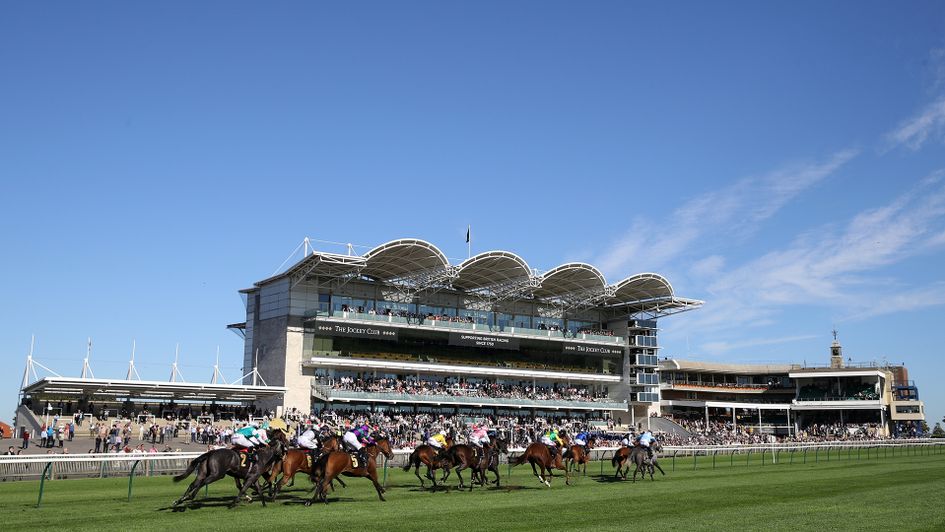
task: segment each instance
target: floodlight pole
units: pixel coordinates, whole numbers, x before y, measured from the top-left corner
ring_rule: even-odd
[[[80,377],[83,379],[91,378],[94,379],[94,374],[91,369],[89,361],[90,359],[92,343],[91,339],[89,336],[87,346],[87,354],[83,362],[83,365]]]
[[[133,338],[133,344],[131,356],[127,373],[126,380],[132,380],[132,376],[136,377],[140,381],[141,379],[135,367],[134,362],[135,355],[136,349],[136,342]]]

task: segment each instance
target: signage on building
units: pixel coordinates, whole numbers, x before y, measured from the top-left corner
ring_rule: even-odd
[[[449,345],[457,346],[478,347],[494,349],[519,350],[519,338],[514,338],[486,335],[473,333],[459,332],[450,332],[448,341]]]
[[[315,329],[316,334],[372,339],[394,341],[398,341],[398,332],[396,328],[383,327],[374,325],[354,324],[338,324],[332,323],[316,322]]]
[[[618,345],[601,345],[566,342],[563,345],[562,352],[565,354],[590,355],[606,356],[619,355],[623,355],[623,348]]]

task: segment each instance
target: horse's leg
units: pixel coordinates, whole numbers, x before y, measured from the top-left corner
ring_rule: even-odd
[[[320,480],[318,481],[311,499],[304,504],[308,507],[317,500],[327,503],[327,490],[332,479],[328,469],[328,465],[327,462],[324,474]]]
[[[653,466],[660,471],[663,476],[665,476],[666,475],[664,469],[663,471],[661,467],[658,463],[654,463]]]
[[[384,489],[378,482],[376,470],[368,471],[367,477],[369,477],[373,484],[381,501],[386,502],[385,498],[383,496]]]
[[[425,486],[423,478],[420,476],[419,471],[420,467],[420,463],[418,462],[414,468],[415,474],[416,477],[420,480],[421,484],[421,488],[422,490]]]
[[[456,473],[459,479],[459,485],[460,489],[464,488],[464,481],[462,476],[461,471],[466,468],[465,462],[461,461],[459,465],[456,469]],[[469,483],[472,484],[472,478]]]
[[[533,460],[529,459],[529,463],[530,463],[533,470],[533,474],[538,478],[539,482],[544,482],[543,476],[539,475],[539,474],[537,470],[536,471],[535,463]]]

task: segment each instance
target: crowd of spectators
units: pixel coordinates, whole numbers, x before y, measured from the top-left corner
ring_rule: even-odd
[[[606,389],[596,392],[581,387],[558,385],[546,387],[521,383],[513,385],[490,382],[472,382],[451,378],[439,381],[411,379],[341,377],[326,382],[322,379],[321,384],[329,384],[333,389],[362,392],[377,392],[410,395],[427,395],[545,400],[556,400],[592,402],[608,398]]]
[[[662,434],[661,436],[666,444],[673,445],[742,445],[780,443],[790,443],[875,440],[884,439],[879,423],[850,423],[812,424],[792,435],[776,435],[760,431],[757,426],[732,424],[731,420],[710,420],[707,424],[704,418],[674,417],[673,420],[689,432],[691,436],[683,437],[673,434]]]
[[[507,440],[512,447],[522,447],[539,440],[542,433],[553,424],[568,434],[574,434],[592,424],[601,428],[596,432],[602,435],[606,433],[605,427],[613,428],[613,423],[597,417],[579,419],[562,417],[553,419],[523,415],[515,416],[442,415],[427,413],[363,412],[339,409],[326,409],[313,412],[305,419],[319,426],[325,425],[333,432],[341,434],[353,427],[365,424],[377,428],[387,436],[395,449],[411,449],[426,441],[430,435],[440,431],[452,436],[457,443],[466,443],[472,423],[483,424],[501,437]],[[304,421],[299,426],[298,430],[303,430],[306,425]]]

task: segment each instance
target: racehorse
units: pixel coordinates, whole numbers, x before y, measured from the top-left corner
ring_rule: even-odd
[[[614,452],[612,459],[612,464],[616,469],[614,478],[619,479],[622,477],[625,481],[629,470],[629,465],[627,465],[626,471],[623,471],[624,465],[628,462],[631,451],[631,447],[623,446]]]
[[[252,485],[259,494],[258,479],[283,457],[286,443],[284,434],[279,430],[273,432],[273,437],[269,446],[257,448],[255,464],[248,462],[247,453],[228,448],[209,451],[192,460],[185,471],[172,479],[178,483],[196,471],[196,477],[182,496],[171,505],[175,509],[187,501],[192,501],[201,488],[229,475],[244,481],[236,497],[230,507],[237,505],[244,496],[247,489]],[[265,496],[260,496],[262,503],[265,507]]]
[[[646,449],[640,446],[634,447],[630,454],[629,459],[636,467],[633,474],[632,481],[635,482],[637,472],[641,472],[641,480],[645,478],[647,472],[649,472],[652,482],[654,479],[654,472],[657,468],[665,477],[665,473],[658,463],[658,453],[662,450],[661,445],[656,441],[652,441],[651,446],[653,453],[652,459],[648,459]]]
[[[622,478],[626,480],[629,472],[631,463],[636,466],[633,478],[634,482],[638,471],[642,472],[644,477],[647,471],[650,471],[652,481],[655,469],[659,469],[662,474],[666,475],[658,463],[657,453],[662,450],[659,443],[655,441],[651,444],[654,453],[652,463],[647,458],[647,454],[646,449],[638,445],[631,447],[624,446],[617,450],[612,458],[612,463],[616,468],[615,479]]]
[[[562,464],[560,453],[555,453],[554,458],[546,446],[542,443],[538,442],[534,442],[528,446],[520,456],[511,461],[511,466],[519,466],[527,461],[531,464],[534,474],[539,481],[550,487],[550,480],[545,479],[545,474],[550,478],[554,478],[553,469],[563,470],[565,473],[566,484],[570,486],[570,476],[567,470]],[[536,464],[541,469],[541,475],[536,469]]]
[[[427,468],[426,477],[432,481],[434,489],[437,487],[437,482],[433,471],[442,468],[442,465],[436,463],[436,458],[440,455],[440,451],[428,444],[421,444],[415,448],[409,457],[406,464],[403,468],[404,471],[409,471],[411,467],[415,467],[415,474],[421,483],[421,488],[425,488],[423,479],[418,472],[421,465],[425,465]],[[452,446],[454,440],[451,436],[446,438],[447,450]],[[441,481],[446,479],[449,470],[445,470]]]
[[[589,441],[586,446],[587,447],[574,444],[569,446],[564,453],[564,462],[566,467],[569,471],[573,470],[575,471],[583,465],[583,472],[586,476],[586,467],[590,460],[590,454],[589,452],[592,447]]]
[[[500,483],[499,466],[499,453],[508,454],[508,442],[499,436],[493,438],[491,444],[483,444],[483,456],[478,465],[473,470],[474,475],[478,474],[480,485],[484,486],[487,479],[485,473],[490,470],[495,474],[496,478],[492,483],[498,487]]]
[[[363,447],[364,453],[368,458],[367,463],[360,463],[355,455],[342,451],[334,451],[322,455],[312,468],[312,477],[316,484],[316,490],[311,500],[306,501],[305,505],[309,506],[317,499],[327,504],[327,490],[332,481],[340,474],[357,477],[367,477],[372,481],[381,501],[385,501],[383,496],[384,488],[379,484],[376,467],[376,458],[379,453],[383,453],[388,460],[394,458],[389,441],[386,437],[375,437],[375,441]]]
[[[273,488],[269,495],[272,500],[280,493],[283,488],[293,485],[295,473],[302,472],[311,475],[313,463],[323,454],[341,449],[341,438],[332,434],[323,440],[318,455],[313,458],[311,452],[307,449],[289,449],[282,461],[274,466],[268,476],[268,481],[272,484]],[[340,479],[335,479],[345,488],[345,483]],[[278,474],[282,474],[281,479],[277,482]]]

